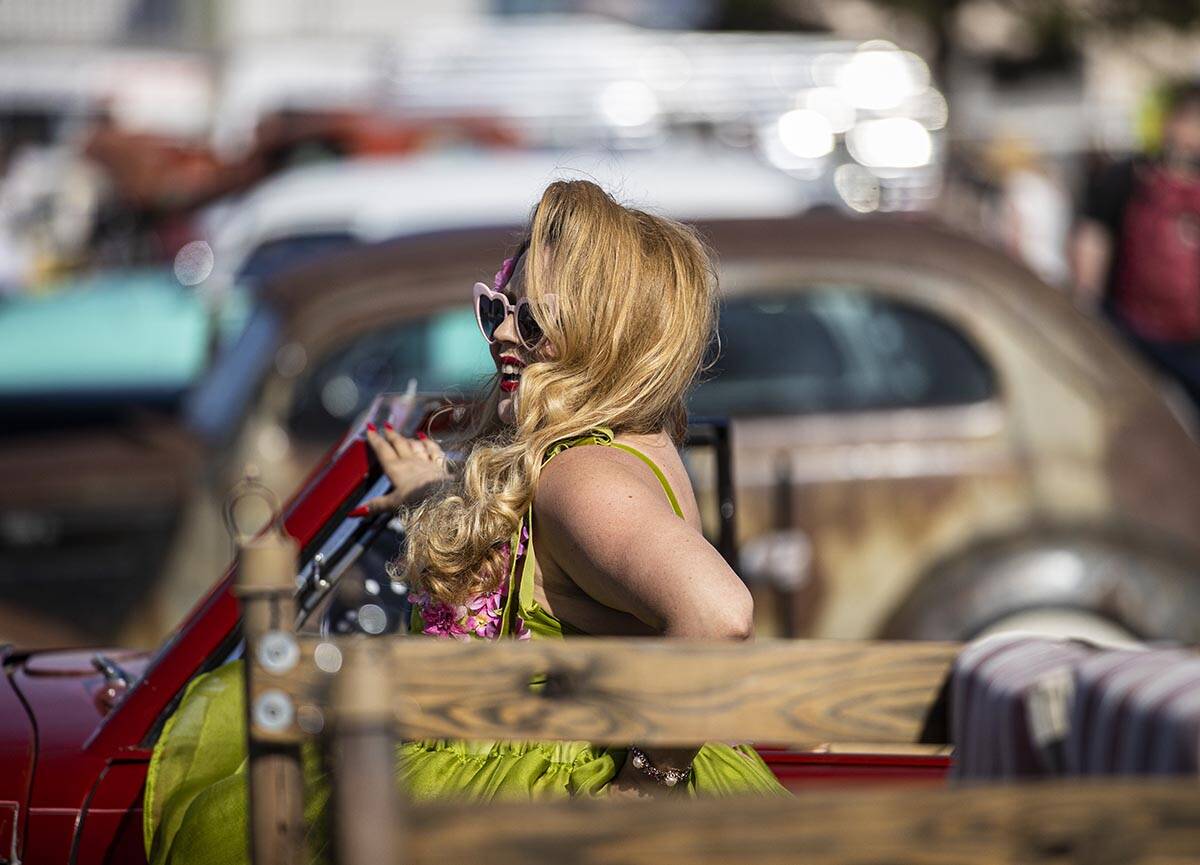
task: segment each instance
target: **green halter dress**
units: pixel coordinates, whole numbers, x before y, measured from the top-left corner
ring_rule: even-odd
[[[238,660],[194,679],[156,744],[148,774],[144,804],[144,836],[150,865],[223,865],[246,862],[246,762],[242,665]],[[603,795],[625,760],[625,749],[597,747],[585,742],[493,742],[445,740],[403,742],[397,749],[397,780],[414,799],[463,798],[475,801]],[[415,606],[413,630],[468,638],[503,637],[559,639],[582,633],[545,611],[533,598],[535,565],[531,508],[511,543],[509,580],[489,602],[458,609],[452,621],[441,618],[442,629],[432,626],[431,604]],[[751,746],[707,743],[695,755],[691,776],[680,793],[693,796],[788,795]],[[309,843],[315,861],[323,858],[326,835],[322,819],[329,790],[314,750],[305,749]],[[599,427],[584,436],[555,444],[547,453],[546,460],[577,444],[619,447],[642,460],[655,473],[678,517],[684,515],[666,477],[647,455],[613,440],[612,431]],[[516,592],[507,591],[519,567]]]

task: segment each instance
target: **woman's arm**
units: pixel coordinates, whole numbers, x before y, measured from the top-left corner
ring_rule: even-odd
[[[535,507],[538,543],[582,590],[598,602],[633,615],[664,636],[747,639],[752,629],[752,599],[746,587],[704,536],[673,512],[659,483],[636,458],[621,451],[597,446],[567,450],[547,466],[538,485]],[[660,796],[671,791],[648,777],[627,759],[610,786],[613,795],[625,797]],[[642,748],[652,764],[661,769],[689,767],[697,751],[693,748]]]
[[[586,594],[602,604],[634,616],[664,636],[747,639],[752,629],[752,598],[744,584],[702,534],[674,513],[658,481],[640,461],[620,450],[599,447],[582,447],[563,452],[547,465],[539,482],[535,504],[536,541]]]

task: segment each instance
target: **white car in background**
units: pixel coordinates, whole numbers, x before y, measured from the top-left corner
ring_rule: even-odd
[[[787,216],[833,201],[822,190],[762,162],[748,151],[711,144],[646,150],[448,151],[410,156],[321,163],[292,170],[262,184],[240,198],[213,206],[202,218],[202,230],[213,249],[215,266],[206,286],[219,291],[239,280],[260,278],[309,257],[339,248],[431,232],[523,223],[546,185],[556,178],[593,179],[624,203],[687,220]]]

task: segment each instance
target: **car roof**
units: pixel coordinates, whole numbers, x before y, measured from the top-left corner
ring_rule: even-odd
[[[902,285],[924,276],[988,298],[1004,308],[1026,333],[1043,333],[1043,347],[1091,379],[1128,380],[1127,352],[1072,306],[1064,293],[1051,287],[1003,251],[926,218],[881,214],[851,217],[828,211],[765,219],[715,219],[694,223],[714,251],[723,270],[722,287],[728,294],[752,287],[741,283],[736,272],[741,266],[763,264],[787,270],[831,265],[849,279],[854,269],[891,272]],[[323,319],[337,319],[343,327],[355,320],[368,323],[380,314],[379,292],[391,295],[386,305],[404,304],[414,316],[443,309],[459,300],[465,304],[471,281],[488,278],[517,236],[511,225],[397,238],[341,253],[277,275],[262,287],[262,297],[286,319],[298,322],[297,339]],[[326,332],[332,325],[327,321],[317,327]]]
[[[786,216],[800,212],[811,204],[811,186],[767,165],[748,151],[698,144],[694,146],[641,150],[443,151],[402,158],[377,158],[324,163],[295,169],[266,182],[240,200],[206,216],[218,261],[237,262],[261,243],[290,235],[343,232],[363,242],[443,230],[523,223],[547,183],[558,178],[595,180],[624,204],[687,220]]]
[[[0,394],[101,389],[182,388],[191,383],[204,367],[211,323],[202,298],[179,283],[170,269],[155,269],[107,271],[64,282],[39,294],[12,298],[0,307]]]
[[[853,217],[826,211],[766,218],[682,219],[695,225],[721,261],[741,259],[804,260],[842,260],[879,263],[943,273],[969,283],[999,279],[1030,303],[1042,303],[1039,298],[1054,292],[1032,273],[995,248],[920,217],[883,215]],[[493,225],[399,237],[334,255],[276,275],[263,286],[263,296],[286,314],[315,301],[320,302],[341,291],[358,290],[409,271],[477,271],[475,278],[487,277],[513,242],[518,224],[500,223]]]

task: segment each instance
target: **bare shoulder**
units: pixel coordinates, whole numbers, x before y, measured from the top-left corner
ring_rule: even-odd
[[[595,514],[597,510],[612,507],[644,506],[650,504],[661,506],[666,502],[657,480],[635,456],[616,448],[591,445],[574,447],[560,453],[544,467],[538,482],[535,499],[538,512],[551,516],[561,513],[565,518],[576,512]]]
[[[668,571],[663,558],[675,555],[695,542],[706,543],[694,529],[676,515],[653,473],[635,456],[615,448],[592,445],[572,448],[557,455],[543,470],[534,496],[534,515],[542,567],[560,570],[572,583],[601,604],[638,615],[639,606],[627,595],[635,582],[645,590]]]
[[[559,589],[555,598],[587,596],[598,606],[628,614],[659,634],[701,637],[745,636],[749,632],[752,606],[748,592],[735,573],[702,534],[694,501],[688,496],[689,519],[679,519],[655,474],[635,455],[616,448],[592,445],[566,449],[545,466],[535,491],[534,508],[543,584],[571,585],[571,591]],[[669,445],[634,439],[638,447],[669,477],[684,474],[684,467]],[[615,627],[610,619],[598,619],[609,632],[632,632],[627,624]],[[685,480],[675,480],[679,490],[685,491]]]

